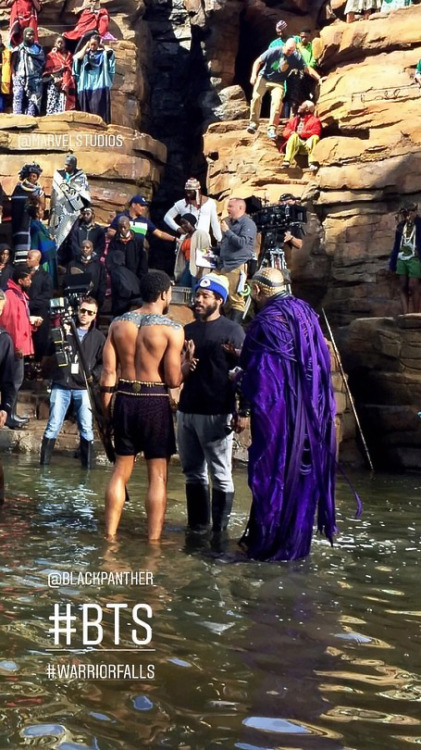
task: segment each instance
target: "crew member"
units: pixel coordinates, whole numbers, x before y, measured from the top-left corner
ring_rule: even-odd
[[[240,350],[244,339],[244,331],[239,324],[222,316],[221,312],[228,296],[228,281],[224,276],[211,273],[202,278],[196,286],[194,309],[197,321],[185,326],[186,340],[194,342],[194,354],[197,361],[185,380],[181,394],[177,418],[179,455],[186,481],[186,496],[189,528],[194,531],[206,530],[210,520],[209,480],[208,470],[212,481],[212,530],[217,533],[226,530],[233,502],[234,490],[231,465],[232,461],[233,435],[230,426],[234,406],[235,396],[233,384],[229,378],[229,371],[237,362],[227,345]]]
[[[170,405],[168,388],[177,388],[182,382],[181,354],[184,342],[183,328],[166,317],[171,299],[171,280],[163,271],[151,271],[141,278],[140,289],[143,305],[135,311],[127,312],[112,322],[104,349],[104,364],[100,387],[105,415],[111,420],[110,409],[112,393],[117,390],[112,419],[115,441],[116,460],[105,498],[106,534],[109,540],[115,539],[125,499],[125,489],[132,473],[136,455],[143,451],[147,463],[148,485],[146,508],[149,541],[155,542],[161,537],[165,514],[167,497],[166,493],[169,457],[176,452],[173,421]],[[190,361],[186,360],[186,368],[190,368]],[[117,384],[117,370],[119,370],[119,379]]]
[[[307,303],[287,293],[286,278],[279,269],[267,268],[257,271],[252,280],[252,298],[259,312],[248,328],[240,359],[244,373],[241,386],[242,395],[251,410],[251,446],[249,450],[249,484],[253,497],[250,518],[243,538],[249,557],[260,560],[290,560],[308,556],[310,549],[315,514],[318,509],[318,528],[332,541],[335,530],[334,486],[336,461],[335,404],[330,374],[330,355],[315,313]],[[244,415],[235,419],[236,431],[244,429]]]
[[[234,322],[241,323],[245,308],[245,300],[239,289],[241,274],[247,274],[247,263],[254,258],[254,248],[257,232],[257,228],[254,222],[246,213],[246,204],[244,200],[236,198],[230,198],[227,208],[228,218],[221,222],[222,238],[220,249],[220,272],[227,277],[229,284],[229,295],[226,307],[226,311]]]
[[[291,225],[286,231],[284,235],[284,251],[288,254],[294,250],[298,250],[302,249],[304,232],[302,225],[292,220]],[[280,196],[279,201],[279,205],[285,206],[285,213],[289,216],[292,210],[291,207],[297,205],[297,198],[290,193],[285,193]],[[289,266],[289,259],[287,256],[287,263]]]
[[[49,464],[56,440],[64,422],[68,408],[73,403],[75,408],[78,428],[80,435],[80,455],[82,466],[86,468],[91,468],[94,460],[93,447],[94,435],[92,410],[76,342],[70,327],[64,324],[66,335],[65,346],[69,351],[68,355],[69,361],[67,365],[57,367],[52,379],[52,387],[50,399],[50,412],[48,421],[42,441],[40,461],[41,465]],[[102,364],[102,354],[105,341],[105,337],[95,326],[95,321],[98,309],[98,302],[93,297],[87,297],[81,300],[77,313],[77,335],[82,349],[87,370],[86,375],[89,379],[98,380]]]

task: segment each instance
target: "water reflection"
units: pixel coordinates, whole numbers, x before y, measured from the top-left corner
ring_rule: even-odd
[[[167,525],[162,545],[147,546],[141,496],[146,486],[141,466],[130,489],[132,500],[124,512],[121,539],[109,546],[100,536],[103,525],[102,494],[110,470],[102,468],[85,474],[71,460],[60,459],[42,472],[32,458],[11,458],[5,472],[12,478],[14,497],[0,513],[0,536],[2,541],[0,616],[0,748],[30,747],[107,750],[149,748],[239,748],[246,750],[381,750],[388,745],[397,750],[420,744],[419,702],[421,698],[420,603],[415,597],[419,575],[419,491],[413,479],[379,477],[363,486],[361,477],[354,479],[365,500],[364,518],[354,519],[354,503],[346,489],[338,488],[340,537],[332,550],[324,539],[316,539],[308,561],[275,565],[260,563],[229,564],[248,514],[249,496],[243,471],[236,474],[237,498],[227,556],[185,546],[183,480],[177,468],[173,469]],[[155,680],[121,681],[48,680],[45,671],[48,664],[113,664],[124,660],[116,653],[83,649],[77,654],[50,654],[49,619],[54,603],[127,603],[130,607],[142,600],[152,606]],[[150,570],[154,575],[154,587],[73,586],[48,587],[48,572],[121,571]],[[149,654],[125,653],[124,662],[139,668],[148,664]],[[104,614],[104,642],[113,636],[112,612]],[[130,646],[130,637],[124,632],[121,645]]]

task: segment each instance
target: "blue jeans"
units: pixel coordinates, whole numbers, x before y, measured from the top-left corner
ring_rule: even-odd
[[[76,410],[76,414],[78,427],[81,437],[90,442],[94,441],[92,412],[87,390],[69,389],[57,385],[53,385],[50,398],[50,413],[44,437],[50,439],[56,439],[62,427],[69,405],[73,400]]]

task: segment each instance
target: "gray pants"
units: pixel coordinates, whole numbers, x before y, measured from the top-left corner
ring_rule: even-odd
[[[232,477],[232,460],[233,438],[232,432],[227,435],[225,428],[230,425],[231,415],[205,415],[177,412],[177,432],[179,456],[186,479],[187,484],[202,484],[206,485],[209,483],[208,470],[212,481],[213,488],[226,492],[234,492],[234,487]]]

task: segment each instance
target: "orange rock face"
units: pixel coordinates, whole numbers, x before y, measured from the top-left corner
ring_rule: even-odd
[[[315,158],[321,165],[315,176],[305,171],[305,159],[292,169],[282,170],[282,159],[273,142],[265,136],[266,121],[262,121],[259,133],[251,136],[245,132],[247,121],[217,123],[210,126],[205,136],[205,154],[209,165],[208,178],[210,192],[222,201],[234,193],[244,197],[254,194],[274,202],[281,192],[289,191],[308,199],[314,237],[306,239],[306,260],[291,265],[297,288],[308,293],[312,277],[320,290],[324,287],[324,304],[334,323],[345,323],[361,315],[381,315],[398,313],[399,305],[396,290],[389,282],[386,269],[394,235],[394,213],[403,200],[420,198],[421,139],[420,90],[413,80],[415,65],[421,57],[420,33],[421,7],[415,6],[388,14],[375,14],[369,20],[348,24],[337,22],[323,29],[321,35],[323,43],[322,72],[327,78],[321,85],[318,112],[324,127],[324,136],[316,147]],[[258,1],[247,5],[248,13],[258,6]]]

